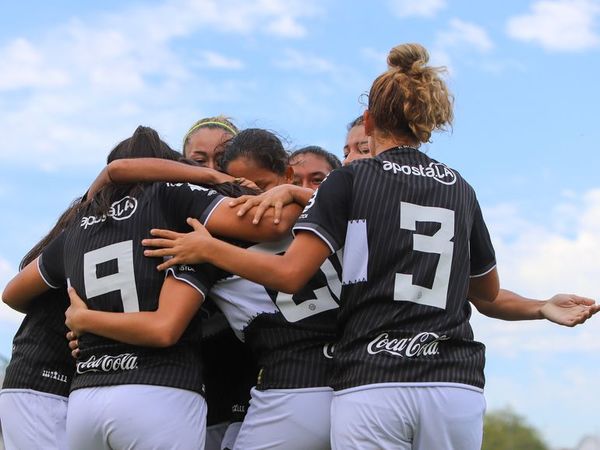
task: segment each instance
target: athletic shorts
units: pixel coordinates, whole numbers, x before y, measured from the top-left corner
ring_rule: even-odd
[[[24,449],[31,450],[64,450],[68,449],[66,434],[67,398],[52,394],[26,389],[5,389],[0,392],[0,420],[5,448],[9,450],[20,450]]]
[[[332,401],[331,418],[331,438],[333,450],[430,450],[434,449],[455,450],[480,450],[482,442],[483,420],[486,406],[483,394],[480,390],[459,385],[429,386],[405,386],[399,387],[397,383],[370,385],[336,392]]]
[[[293,389],[271,389],[262,391],[252,388],[250,405],[235,443],[235,450],[257,450],[261,449],[280,450],[330,450],[330,412],[333,390],[327,386],[317,388]]]
[[[196,392],[176,388],[147,385],[119,385],[77,389],[71,392],[67,417],[67,435],[69,447],[73,449],[100,450],[120,449],[141,450],[180,450],[203,449],[205,444],[206,420],[207,407],[204,398]]]

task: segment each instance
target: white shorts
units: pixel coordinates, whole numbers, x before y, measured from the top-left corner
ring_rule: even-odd
[[[233,422],[229,424],[226,430],[221,443],[221,450],[231,450],[234,448],[236,440],[242,425],[242,422]]]
[[[69,406],[67,416],[67,435],[69,447],[73,449],[100,450],[120,449],[141,450],[161,449],[170,450],[178,449],[182,450],[203,449],[205,444],[206,418],[207,408],[205,400],[200,394],[187,390],[161,386],[143,385],[118,385],[111,386],[75,389],[69,397]]]
[[[5,389],[0,392],[0,420],[4,444],[7,450],[37,449],[50,450],[64,450],[68,449],[66,435],[67,398],[47,393],[25,389]]]
[[[261,449],[280,450],[327,450],[331,448],[329,439],[330,431],[330,411],[333,389],[326,387],[300,389],[273,389],[262,391],[252,387],[250,405],[235,443],[235,450],[257,450]]]
[[[341,391],[334,396],[331,412],[331,439],[333,449],[346,450],[430,450],[434,449],[455,450],[480,450],[482,442],[483,420],[486,404],[482,392],[459,385],[431,386],[401,386],[395,383],[364,386],[359,389]]]

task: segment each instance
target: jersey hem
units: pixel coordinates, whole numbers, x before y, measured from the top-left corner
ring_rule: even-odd
[[[295,394],[302,393],[318,392],[333,391],[333,388],[326,386],[315,387],[301,388],[278,388],[258,389],[256,386],[252,388],[262,392],[286,393],[291,393]]]
[[[46,397],[64,401],[68,401],[68,396],[63,396],[58,394],[54,394],[42,391],[32,389],[20,388],[4,388],[0,390],[0,395],[4,394],[13,393],[25,393],[39,395]]]
[[[388,382],[384,383],[376,383],[353,387],[335,391],[334,395],[338,396],[358,391],[374,389],[387,388],[428,387],[449,387],[466,389],[482,393],[484,392],[484,390],[475,386],[461,383],[443,382]]]
[[[492,271],[497,267],[497,264],[495,263],[494,262],[493,266],[483,272],[484,273],[472,274],[471,273],[470,278],[478,278],[486,275]]]

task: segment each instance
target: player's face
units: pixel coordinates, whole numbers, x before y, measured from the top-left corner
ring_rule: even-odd
[[[272,171],[259,166],[254,160],[245,157],[241,157],[229,162],[227,169],[227,173],[234,177],[242,177],[252,181],[262,190],[266,191],[278,185],[287,183],[288,181],[285,176],[281,176]]]
[[[343,165],[346,165],[355,160],[359,159],[370,158],[371,154],[369,149],[368,138],[365,132],[365,127],[361,124],[350,129],[347,135],[344,147],[344,156]]]
[[[322,182],[332,169],[325,159],[312,153],[305,153],[295,157],[290,163],[293,169],[293,184],[306,188],[317,189]]]
[[[201,128],[192,134],[185,149],[185,156],[198,162],[201,166],[219,170],[219,166],[218,162],[220,157],[223,152],[223,143],[232,138],[232,135],[221,129],[215,128]]]

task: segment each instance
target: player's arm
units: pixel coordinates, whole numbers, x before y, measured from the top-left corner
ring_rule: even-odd
[[[540,300],[527,298],[508,290],[500,289],[497,297],[492,303],[471,299],[472,302],[481,313],[489,317],[505,320],[525,320],[546,319],[559,325],[572,326],[583,323],[594,314],[600,310],[600,305],[596,305],[595,300],[571,294],[557,294],[547,300]]]
[[[253,223],[259,223],[266,211],[273,207],[274,223],[280,222],[283,206],[293,203],[300,205],[303,209],[307,205],[315,190],[291,184],[284,184],[273,188],[259,195],[247,195],[232,199],[228,204],[231,208],[240,205],[237,209],[237,215],[242,216],[252,209]]]
[[[499,290],[499,279],[497,270],[495,267],[482,275],[476,276],[471,276],[468,291],[468,298],[475,301],[491,303],[497,298]]]
[[[38,260],[37,258],[24,268],[12,279],[7,284],[2,294],[2,301],[13,309],[22,313],[26,313],[31,300],[51,288],[44,280],[40,273],[38,266]]]
[[[88,192],[90,197],[100,190],[103,186],[112,182],[120,184],[143,182],[188,182],[196,184],[216,184],[235,181],[236,179],[226,174],[209,168],[191,165],[174,161],[156,158],[136,158],[132,159],[119,159],[108,164],[101,172],[93,183]]]
[[[218,236],[237,239],[241,239],[254,242],[273,241],[279,240],[288,237],[291,229],[303,209],[299,204],[289,204],[281,208],[281,214],[276,223],[276,212],[273,208],[268,210],[261,215],[264,220],[258,222],[254,222],[255,210],[258,206],[253,207],[249,210],[249,214],[239,215],[239,210],[243,205],[231,208],[227,203],[234,199],[226,199],[215,208],[206,222],[205,225],[209,232]],[[161,236],[160,232],[152,230],[153,236]]]
[[[171,276],[167,276],[164,282],[160,293],[158,310],[149,312],[120,313],[89,310],[84,302],[77,294],[73,288],[68,289],[71,305],[66,312],[66,326],[78,336],[85,333],[91,333],[111,339],[134,345],[156,347],[166,347],[171,346],[178,342],[189,323],[198,310],[204,298],[202,294],[195,288],[184,282],[178,280]]]
[[[155,250],[145,250],[144,255],[149,256],[160,256],[169,255],[174,256],[157,267],[160,271],[177,264],[194,264],[202,262],[207,262],[252,281],[278,291],[289,293],[296,293],[302,288],[320,267],[331,252],[326,243],[314,234],[309,232],[299,232],[284,255],[277,255],[255,252],[240,248],[214,238],[210,234],[196,219],[191,219],[187,222],[194,227],[194,232],[182,235],[175,240],[163,239],[148,239],[141,241],[143,245],[153,247],[163,247]]]

